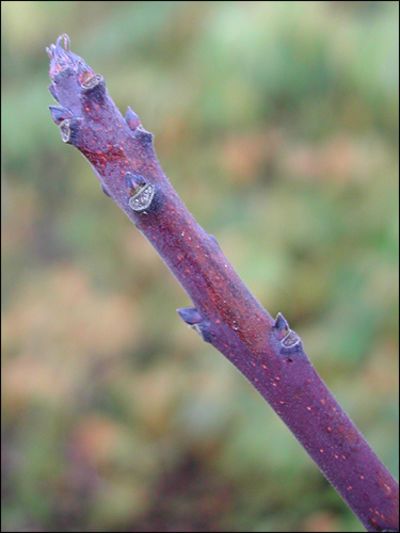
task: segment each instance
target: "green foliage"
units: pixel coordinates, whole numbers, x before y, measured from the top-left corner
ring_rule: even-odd
[[[87,162],[62,142],[46,108],[53,101],[47,91],[47,58],[43,49],[62,32],[70,34],[73,48],[106,78],[110,92],[122,110],[130,104],[156,136],[156,148],[163,167],[199,222],[214,234],[246,283],[272,314],[282,310],[302,336],[312,361],[391,470],[396,473],[397,316],[398,203],[397,160],[398,3],[386,2],[2,2],[4,75],[2,110],[3,154],[3,316],[4,530],[221,531],[362,531],[359,525],[276,416],[228,362],[181,324],[174,310],[189,302],[150,246],[99,189]]]

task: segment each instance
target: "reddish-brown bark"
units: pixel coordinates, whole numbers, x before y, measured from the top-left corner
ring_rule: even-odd
[[[129,108],[124,118],[108,95],[103,80],[79,57],[70,51],[68,37],[62,36],[49,48],[51,85],[49,90],[62,107],[51,106],[52,119],[60,126],[62,140],[77,147],[90,162],[106,194],[111,197],[153,245],[191,298],[195,307],[178,310],[181,318],[229,359],[247,378],[283,420],[332,484],[369,531],[398,531],[398,485],[374,453],[364,438],[337,402],[313,367],[304,350],[299,336],[291,330],[285,318],[280,313],[274,320],[252,295],[235,272],[214,238],[205,232],[187,210],[160,167],[153,148],[152,135],[143,128],[137,115]]]

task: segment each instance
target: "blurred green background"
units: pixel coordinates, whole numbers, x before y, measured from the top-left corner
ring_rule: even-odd
[[[316,368],[396,477],[398,465],[398,343],[398,92],[398,2],[116,2],[2,2],[3,56],[2,130],[3,134],[2,223],[3,426],[2,489],[3,531],[360,531],[364,530],[274,413],[231,364],[179,321],[174,309],[191,303],[151,247],[102,192],[88,165],[76,150],[63,144],[46,107],[54,102],[48,92],[46,46],[64,31],[70,35],[73,49],[106,78],[110,93],[123,112],[129,104],[140,114],[145,127],[155,133],[155,145],[164,169],[199,222],[216,237],[245,282],[272,314],[282,310],[303,339]]]

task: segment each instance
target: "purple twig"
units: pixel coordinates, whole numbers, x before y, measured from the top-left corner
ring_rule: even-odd
[[[108,94],[103,78],[87,65],[84,60],[70,51],[68,36],[62,35],[47,50],[50,60],[51,93],[61,106],[50,106],[51,117],[59,127],[63,142],[76,146],[90,162],[104,192],[112,198],[153,245],[191,298],[194,308],[178,309],[180,317],[233,363],[249,380],[286,424],[349,506],[369,531],[398,531],[398,487],[394,479],[377,457],[353,423],[337,402],[313,367],[304,350],[300,337],[292,330],[282,313],[273,319],[247,289],[224,255],[215,238],[204,231],[188,211],[160,167],[154,151],[152,134],[144,129],[138,116],[129,108],[124,118]]]

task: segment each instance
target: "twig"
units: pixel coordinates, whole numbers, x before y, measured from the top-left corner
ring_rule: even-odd
[[[204,231],[188,211],[160,167],[153,148],[153,135],[144,129],[138,116],[129,108],[124,118],[108,94],[102,77],[94,72],[83,59],[69,51],[69,36],[63,35],[47,49],[50,59],[50,92],[62,107],[50,106],[52,118],[59,127],[63,142],[76,146],[90,162],[105,193],[109,195],[153,245],[192,300],[194,307],[178,309],[180,317],[233,363],[269,403],[297,438],[324,474],[369,531],[398,531],[398,485],[371,449],[364,438],[330,392],[313,367],[304,350],[301,339],[290,327],[281,313],[274,320],[247,289],[224,255],[215,238]]]

